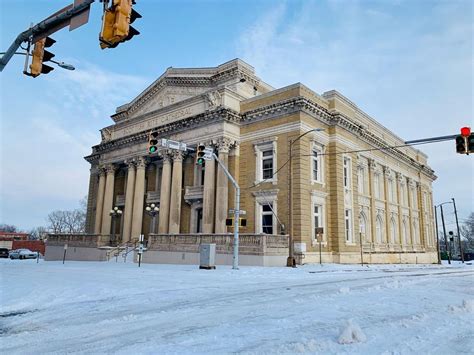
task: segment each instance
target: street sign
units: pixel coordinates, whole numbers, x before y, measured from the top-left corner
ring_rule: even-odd
[[[204,153],[203,159],[207,160],[211,160],[213,159],[213,155],[212,157],[214,150],[213,152],[213,148],[209,147],[206,147],[204,150],[205,155]]]
[[[239,210],[239,214],[242,215],[246,215],[246,210]],[[233,209],[229,209],[229,214],[234,214],[235,212],[235,210]]]
[[[171,149],[185,151],[187,150],[187,146],[186,143],[180,142],[163,138],[158,141],[158,145],[159,147]]]
[[[68,248],[68,244],[64,244],[64,250],[67,250]]]

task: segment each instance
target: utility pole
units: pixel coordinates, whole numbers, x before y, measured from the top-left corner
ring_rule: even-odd
[[[444,237],[445,241],[445,247],[448,259],[448,264],[451,264],[451,260],[450,251],[448,247],[448,242],[446,232],[444,217],[443,209],[442,205],[440,205],[442,222],[443,228]]]
[[[437,211],[437,207],[435,204],[434,208],[435,216],[435,221],[436,239],[438,255],[438,264],[441,264],[441,256],[440,251],[439,234],[438,228]]]
[[[238,270],[238,260],[239,238],[239,226],[240,204],[240,188],[238,184],[232,176],[224,164],[220,161],[215,153],[212,153],[212,156],[223,170],[230,181],[231,181],[235,188],[235,195],[234,218],[234,236],[233,259],[233,267],[231,268]]]
[[[458,234],[460,251],[462,263],[464,263],[464,257],[463,253],[461,236],[459,226],[457,212],[455,201],[455,200],[453,197],[452,199],[454,207],[455,219],[456,219],[457,233]]]

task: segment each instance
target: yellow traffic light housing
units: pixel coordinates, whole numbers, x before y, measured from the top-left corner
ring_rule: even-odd
[[[129,24],[133,23],[138,18],[143,17],[131,7],[136,3],[132,0],[112,0],[112,6],[104,9],[102,29],[99,38],[101,48],[114,48],[120,43],[130,40],[134,35],[138,35],[140,33]]]
[[[46,37],[37,41],[34,45],[34,48],[32,54],[32,61],[30,65],[30,73],[26,72],[24,73],[35,78],[41,74],[46,74],[55,69],[43,63],[50,60],[54,57],[54,54],[50,52],[45,50],[45,48],[51,47],[56,41],[50,37]]]
[[[205,165],[205,161],[204,157],[206,153],[205,152],[206,147],[202,144],[199,144],[197,148],[196,157],[196,165],[206,166]]]

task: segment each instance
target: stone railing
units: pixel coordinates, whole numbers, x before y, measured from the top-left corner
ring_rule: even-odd
[[[231,254],[233,251],[233,234],[178,234],[174,235],[162,234],[151,234],[149,239],[148,250],[179,252],[191,252],[198,253],[200,244],[207,243],[212,243],[216,244],[216,252],[222,254]],[[278,255],[284,253],[288,253],[288,235],[245,234],[239,234],[239,253],[251,255]]]
[[[201,200],[202,202],[204,187],[202,186],[185,186],[184,198],[187,203],[192,203],[192,202]]]
[[[149,203],[156,203],[160,201],[160,191],[149,191],[151,192],[147,192],[146,198],[146,202]]]
[[[106,246],[110,244],[110,235],[84,234],[65,234],[48,234],[46,245],[49,246],[64,246],[64,244],[68,244],[68,247],[90,247],[92,248],[97,247]]]

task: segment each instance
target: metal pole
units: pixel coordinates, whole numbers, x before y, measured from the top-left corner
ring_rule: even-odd
[[[233,265],[233,269],[238,270],[238,260],[239,238],[239,226],[240,204],[240,188],[236,181],[232,176],[226,167],[219,159],[215,153],[212,153],[212,157],[215,159],[235,188],[235,193],[234,216],[234,236]]]
[[[362,236],[362,232],[358,233],[360,234],[360,244],[361,260],[361,266],[363,266],[363,249]]]
[[[21,33],[17,37],[13,42],[5,53],[0,59],[0,72],[2,71],[16,51],[20,47],[21,43],[25,42],[29,40],[31,36],[40,35],[54,29],[58,26],[65,21],[69,20],[76,15],[87,9],[95,0],[84,0],[82,3],[72,7],[72,8],[59,14],[55,16],[50,17],[42,21],[36,25]]]
[[[435,216],[435,221],[436,239],[438,255],[438,264],[441,264],[441,256],[440,251],[439,234],[438,228],[437,213],[437,207],[435,204],[434,208]]]
[[[287,261],[287,267],[295,267],[296,265],[294,255],[293,244],[293,212],[292,203],[293,205],[292,196],[292,145],[294,141],[290,139],[289,150],[289,175],[288,179],[289,183],[289,221],[290,225],[289,232],[289,255]]]
[[[445,239],[446,251],[448,259],[448,264],[451,264],[451,259],[449,247],[447,238],[446,233],[445,223],[444,218],[443,208],[440,204],[442,222],[443,227],[444,239]]]
[[[420,139],[408,141],[403,142],[406,144],[420,143],[425,142],[430,142],[441,141],[446,140],[455,139],[457,135],[449,135],[445,136],[433,137],[430,138]]]
[[[461,237],[458,220],[457,211],[456,207],[455,200],[453,197],[452,199],[454,207],[455,219],[456,219],[457,233],[458,234],[460,251],[462,263],[464,263],[464,257],[463,253]]]
[[[319,247],[320,265],[322,265],[322,238],[323,237],[319,236]]]

